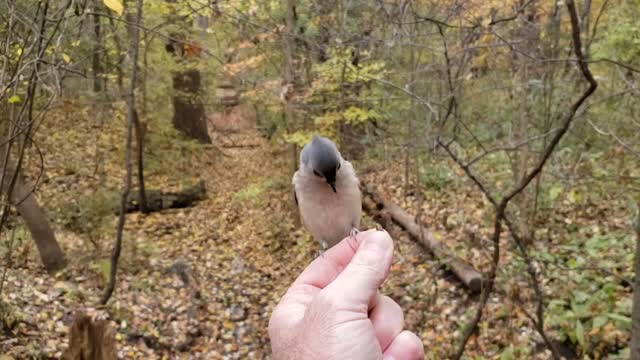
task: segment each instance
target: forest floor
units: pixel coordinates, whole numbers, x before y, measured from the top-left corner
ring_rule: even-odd
[[[54,224],[57,236],[69,260],[68,268],[54,277],[45,273],[39,263],[36,251],[24,230],[17,225],[11,263],[2,290],[3,330],[0,334],[0,358],[59,358],[68,344],[68,328],[76,311],[86,311],[97,318],[108,319],[117,330],[118,354],[123,358],[147,359],[168,358],[237,359],[269,359],[268,320],[272,309],[297,274],[311,261],[318,248],[304,229],[295,228],[291,205],[288,154],[281,145],[275,145],[256,133],[218,135],[215,148],[172,139],[175,134],[151,124],[147,152],[147,189],[177,190],[203,179],[208,197],[192,207],[149,214],[127,214],[124,243],[115,292],[106,308],[96,305],[105,285],[109,253],[115,238],[115,216],[111,208],[123,180],[124,121],[121,115],[106,114],[90,116],[69,104],[60,106],[38,132],[46,167],[36,194]],[[406,328],[417,333],[423,341],[428,359],[442,359],[450,353],[475,308],[476,300],[455,278],[397,227],[393,229],[396,247],[391,273],[381,291],[395,299],[404,308]],[[454,192],[431,192],[428,201],[419,201],[402,188],[402,172],[391,164],[361,164],[363,177],[408,210],[421,207],[426,224],[451,248],[483,271],[487,266],[486,243],[480,240],[470,247],[470,237],[483,240],[490,232],[491,208],[468,183]],[[490,301],[479,336],[472,337],[466,354],[497,358],[506,348],[526,349],[529,358],[549,358],[522,309],[504,289],[520,289],[518,299],[526,304],[531,299],[525,277],[505,278]],[[591,215],[588,226],[600,226],[603,231],[624,228],[624,222],[601,222],[602,215]],[[611,342],[625,341],[627,335],[618,331]],[[32,165],[27,171],[32,182],[39,167]],[[563,229],[565,224],[560,218],[551,228]],[[511,262],[511,252],[505,252],[503,262]],[[363,228],[375,225],[366,217]],[[71,113],[79,114],[75,121],[68,118]]]

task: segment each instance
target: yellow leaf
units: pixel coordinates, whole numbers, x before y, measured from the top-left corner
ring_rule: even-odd
[[[117,13],[118,15],[122,15],[123,11],[123,5],[121,0],[103,0],[104,4],[110,9]]]
[[[17,103],[21,101],[21,98],[17,95],[13,95],[8,99],[8,103],[12,104]]]
[[[223,322],[223,326],[228,329],[232,329],[235,328],[235,324],[233,322],[226,320]]]
[[[567,197],[568,201],[573,204],[581,202],[582,198],[581,194],[574,189],[572,189],[569,193]]]
[[[67,64],[70,63],[70,58],[67,54],[63,53],[62,52],[62,57],[66,64],[67,62]]]

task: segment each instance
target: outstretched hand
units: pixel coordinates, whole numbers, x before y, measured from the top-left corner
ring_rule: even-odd
[[[390,298],[379,294],[378,289],[388,275],[393,255],[393,243],[388,233],[384,231],[369,230],[352,237],[346,238],[317,258],[299,275],[274,310],[269,325],[269,331],[274,359],[343,359],[362,360],[379,359],[410,360],[423,359],[423,345],[416,335],[403,329],[404,323],[403,312],[399,305]]]

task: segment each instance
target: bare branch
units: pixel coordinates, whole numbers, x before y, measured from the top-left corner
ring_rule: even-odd
[[[499,261],[499,244],[503,221],[507,226],[527,265],[527,271],[530,277],[537,300],[536,319],[534,323],[538,332],[542,337],[555,359],[560,359],[559,353],[544,331],[544,295],[535,268],[526,248],[513,225],[506,216],[506,209],[510,201],[527,187],[535,177],[539,175],[548,160],[563,137],[568,131],[577,112],[585,101],[593,94],[597,87],[597,83],[590,71],[583,55],[577,11],[573,0],[566,1],[571,20],[571,32],[574,50],[580,70],[590,85],[571,106],[565,116],[561,126],[544,150],[535,167],[525,175],[520,182],[497,203],[485,186],[470,170],[449,148],[440,142],[440,144],[493,204],[495,209],[494,233],[492,239],[494,250],[492,258],[491,268],[487,276],[486,283],[474,318],[463,334],[462,341],[455,354],[454,358],[458,359],[462,357],[467,343],[472,334],[476,329],[481,318],[489,296],[493,288],[497,268]]]
[[[128,103],[127,131],[125,149],[125,162],[126,172],[124,185],[122,193],[116,234],[116,241],[111,258],[110,275],[108,284],[103,295],[100,300],[100,304],[105,305],[110,298],[114,290],[115,286],[117,271],[117,267],[120,254],[125,222],[126,222],[126,206],[132,183],[132,140],[134,123],[137,117],[135,105],[135,90],[137,79],[137,64],[139,49],[140,26],[137,26],[141,23],[143,0],[137,0],[136,14],[133,31],[133,36],[131,54],[131,77],[127,105]]]

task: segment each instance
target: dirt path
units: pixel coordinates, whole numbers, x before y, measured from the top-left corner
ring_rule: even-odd
[[[167,350],[184,347],[190,354],[175,354],[179,357],[226,358],[233,359],[266,358],[269,353],[268,339],[266,328],[270,312],[298,266],[311,259],[303,250],[309,246],[290,252],[284,250],[295,244],[296,235],[284,233],[292,226],[285,203],[288,182],[268,143],[260,137],[255,135],[228,135],[217,140],[225,155],[207,171],[206,182],[209,198],[192,208],[178,211],[171,215],[165,213],[139,218],[145,239],[167,227],[172,230],[159,236],[156,243],[158,252],[152,256],[156,261],[152,266],[156,269],[188,269],[192,290],[179,289],[163,299],[156,298],[157,291],[166,293],[174,285],[183,283],[178,276],[163,277],[160,271],[155,271],[153,277],[159,280],[147,300],[155,304],[146,308],[147,316],[137,316],[150,319],[157,317],[157,311],[160,307],[166,316],[164,331],[160,330],[160,341]],[[199,293],[200,300],[191,299],[202,306],[185,303],[189,291]],[[187,328],[173,330],[170,320],[177,315],[184,318],[177,320]],[[193,341],[187,346],[182,346],[181,342]],[[126,302],[140,302],[138,297]]]
[[[82,235],[58,228],[59,239],[70,259],[70,268],[55,279],[42,272],[32,249],[22,262],[9,271],[5,289],[10,307],[18,319],[9,332],[0,333],[0,352],[10,353],[16,357],[35,356],[59,358],[67,343],[67,329],[76,310],[84,310],[110,320],[118,330],[118,347],[121,358],[152,359],[166,358],[203,359],[269,359],[269,342],[266,329],[271,311],[291,281],[312,259],[318,248],[303,229],[294,229],[289,203],[290,181],[287,171],[287,155],[257,134],[219,136],[215,141],[223,151],[224,155],[211,148],[204,157],[191,157],[186,153],[183,164],[185,171],[194,170],[205,180],[208,198],[191,208],[172,210],[146,215],[136,213],[128,215],[122,256],[115,293],[107,308],[101,309],[94,307],[101,293],[114,226],[108,225],[102,240],[103,248],[100,254],[87,253],[87,242]],[[439,334],[449,334],[455,331],[455,323],[442,323],[437,309],[466,299],[464,292],[434,274],[441,270],[414,242],[401,235],[396,239],[396,254],[390,277],[382,290],[398,301],[405,311],[406,327],[421,335],[432,347],[432,353],[444,352],[450,344],[433,344]],[[64,189],[92,194],[91,186],[82,182],[91,175],[90,169],[71,172],[62,168],[70,156],[87,157],[83,154],[51,152],[51,181],[44,184],[41,199],[54,201]],[[105,170],[113,187],[117,189],[122,177],[117,148],[112,150],[110,164]],[[50,146],[75,146],[87,140],[71,126],[72,138],[46,139]],[[149,172],[150,184],[162,187],[162,176]],[[114,143],[117,133],[105,133],[104,146]],[[365,227],[374,225],[370,220],[364,220]],[[435,308],[435,315],[428,315]]]

